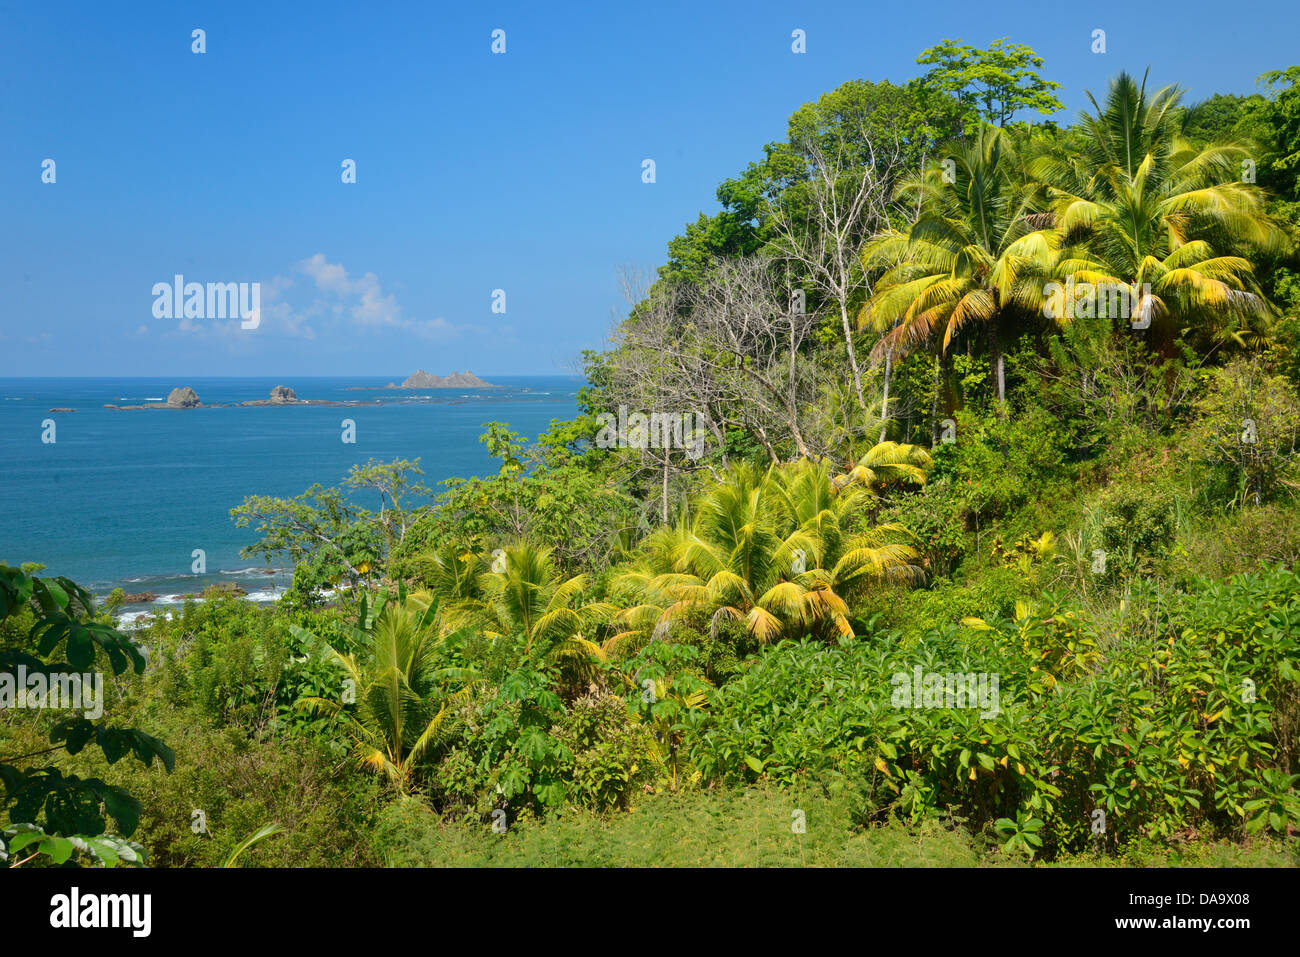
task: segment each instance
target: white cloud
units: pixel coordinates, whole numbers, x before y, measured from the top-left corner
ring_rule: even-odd
[[[316,327],[320,325],[358,328],[372,331],[388,329],[432,340],[446,340],[458,336],[465,327],[457,326],[440,317],[430,320],[407,319],[394,294],[385,292],[376,274],[371,271],[353,279],[341,263],[331,263],[319,252],[294,264],[293,271],[312,280],[306,294],[315,296],[310,300],[290,294],[295,285],[293,276],[279,275],[260,283],[260,332],[313,340],[317,338]],[[260,333],[242,330],[238,320],[226,323],[207,320],[198,323],[182,319],[177,328],[181,331],[203,337],[218,336],[223,338],[241,332],[254,338]]]
[[[318,290],[332,299],[322,304],[338,315],[346,314],[362,326],[388,326],[403,327],[409,325],[402,317],[401,308],[392,294],[385,295],[375,274],[368,272],[356,280],[350,279],[344,266],[327,262],[323,253],[318,253],[296,264],[295,268],[312,278]]]
[[[319,289],[345,294],[350,286],[345,268],[340,264],[328,264],[323,253],[318,253],[300,262],[295,267],[300,271],[305,273],[313,279]]]
[[[405,317],[393,293],[385,294],[376,273],[370,272],[352,280],[343,264],[329,263],[322,252],[296,263],[295,268],[312,279],[318,291],[326,295],[326,299],[316,301],[304,315],[315,315],[327,312],[343,318],[348,318],[363,328],[391,328],[412,333],[428,339],[445,339],[454,337],[462,330],[441,317],[431,320],[412,320]]]

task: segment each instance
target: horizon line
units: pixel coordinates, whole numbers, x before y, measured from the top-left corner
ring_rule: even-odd
[[[280,374],[236,375],[191,375],[179,373],[172,375],[52,375],[0,376],[0,380],[65,379],[171,379],[175,378],[198,379],[261,379],[272,378]],[[285,374],[283,378],[312,379],[343,378],[394,378],[390,373],[352,374],[319,374],[307,375]],[[582,376],[571,373],[485,373],[480,378],[487,376],[526,378],[536,377],[582,379]]]

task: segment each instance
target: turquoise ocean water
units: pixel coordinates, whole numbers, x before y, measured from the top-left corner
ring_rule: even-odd
[[[348,387],[377,387],[405,375],[370,378],[0,378],[0,559],[12,565],[39,560],[51,575],[67,575],[102,596],[115,587],[159,594],[158,611],[215,581],[236,581],[260,601],[276,597],[287,583],[290,571],[238,553],[254,541],[253,529],[237,529],[228,514],[248,494],[294,497],[314,483],[337,485],[352,465],[371,459],[420,458],[427,486],[447,477],[492,474],[496,467],[479,440],[483,423],[497,419],[532,440],[555,419],[574,416],[579,378],[482,376],[502,389],[470,389],[355,391]],[[299,398],[382,403],[351,407],[253,407],[182,410],[110,410],[102,406],[164,400],[172,388],[190,385],[205,404],[265,399],[273,385],[291,386]],[[205,550],[207,574],[192,573],[192,552]],[[345,417],[356,421],[356,444],[341,441]],[[54,420],[56,442],[42,443],[43,420]],[[379,503],[360,495],[357,502],[374,510]],[[50,413],[52,407],[74,408],[74,413]]]

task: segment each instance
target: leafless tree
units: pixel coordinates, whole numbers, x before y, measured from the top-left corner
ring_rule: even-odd
[[[740,258],[716,260],[709,280],[690,289],[691,322],[701,361],[730,402],[745,429],[764,447],[773,462],[779,459],[774,447],[778,440],[788,436],[801,456],[813,456],[801,429],[801,415],[815,392],[815,384],[798,355],[817,318],[791,296],[774,259],[760,255]],[[771,435],[771,428],[780,427],[782,435]]]
[[[637,412],[670,414],[694,414],[694,426],[706,430],[715,448],[725,448],[725,430],[731,423],[728,396],[715,380],[710,365],[702,361],[687,314],[688,304],[687,289],[667,284],[652,285],[644,274],[631,269],[620,269],[618,279],[621,292],[631,306],[630,315],[619,324],[612,338],[619,348],[619,359],[612,369],[611,399]],[[713,467],[682,449],[648,448],[639,450],[640,470],[659,472],[661,521],[667,522],[670,514],[670,479],[674,474],[683,475]]]
[[[809,178],[789,190],[771,209],[771,221],[777,233],[780,253],[838,313],[846,344],[855,396],[860,409],[866,409],[861,372],[854,343],[851,308],[868,291],[859,253],[868,238],[888,227],[895,183],[903,170],[903,153],[899,140],[888,141],[873,137],[865,127],[841,130],[828,142],[811,136],[794,144],[808,162]]]
[[[647,409],[691,408],[704,413],[705,424],[720,446],[728,428],[747,431],[775,463],[781,459],[777,448],[789,440],[800,455],[815,455],[805,437],[801,421],[818,389],[813,367],[800,353],[817,319],[792,299],[777,262],[767,256],[715,259],[706,280],[694,285],[644,287],[644,281],[627,272],[620,279],[635,308],[619,328],[620,360],[615,370],[614,392]]]

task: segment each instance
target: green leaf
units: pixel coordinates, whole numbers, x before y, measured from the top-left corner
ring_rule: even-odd
[[[44,838],[38,846],[38,850],[42,853],[47,854],[56,865],[61,865],[66,862],[76,848],[70,840],[60,837],[51,835]]]
[[[41,830],[33,830],[20,833],[8,840],[8,848],[11,853],[16,853],[31,843],[46,838]]]
[[[81,626],[74,624],[71,628],[68,639],[66,653],[69,662],[75,670],[84,670],[90,667],[94,660],[95,644],[89,631]]]
[[[110,786],[106,786],[100,789],[100,796],[108,812],[116,819],[123,834],[130,836],[137,827],[142,810],[142,806],[140,802],[122,789]]]
[[[222,868],[233,868],[237,866],[237,860],[242,853],[255,844],[282,831],[281,826],[274,824],[265,824],[256,832],[240,842],[222,864]]]
[[[35,596],[45,615],[53,615],[66,608],[69,603],[69,597],[66,591],[54,580],[37,578],[35,582],[34,590]]]
[[[92,838],[86,842],[91,852],[108,867],[114,867],[119,861],[119,857],[112,842],[104,838]]]

